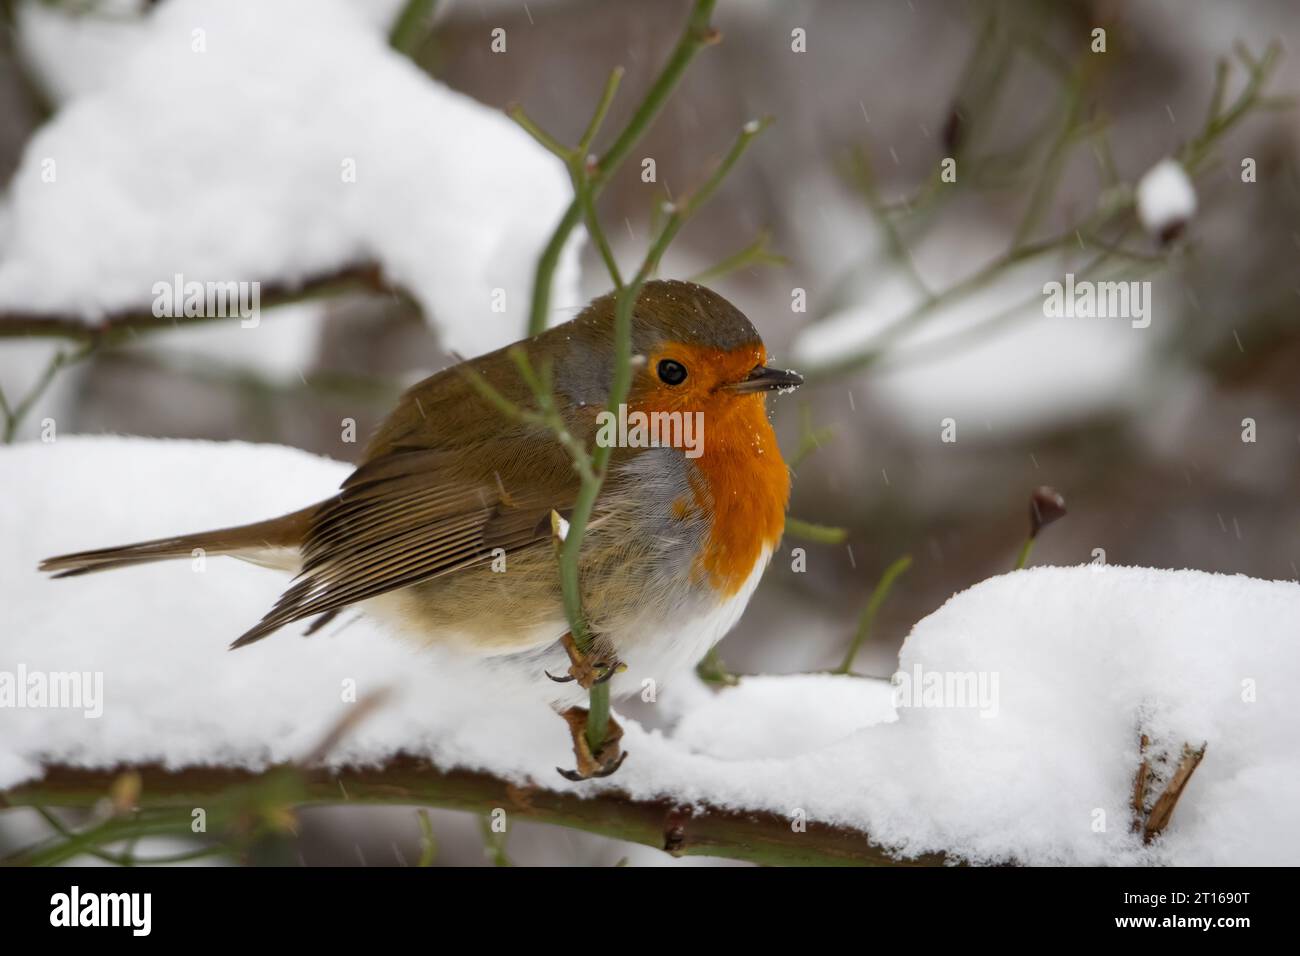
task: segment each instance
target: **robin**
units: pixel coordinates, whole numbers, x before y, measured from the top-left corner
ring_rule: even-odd
[[[551,515],[568,516],[581,485],[570,454],[551,428],[512,415],[471,379],[476,376],[516,407],[531,407],[536,399],[506,348],[432,375],[409,390],[373,437],[360,464],[333,497],[289,514],[247,525],[49,558],[39,567],[62,577],[190,555],[197,549],[296,572],[294,581],[265,616],[232,643],[232,648],[253,644],[292,622],[315,617],[308,633],[345,608],[360,604],[416,638],[543,670],[567,659],[574,688],[605,679],[616,697],[693,665],[736,624],[782,534],[790,479],[767,416],[765,395],[803,383],[796,373],[767,367],[764,343],[747,317],[716,292],[685,281],[652,281],[643,286],[632,316],[633,380],[625,409],[606,410],[613,372],[615,296],[599,297],[574,319],[520,343],[533,368],[550,368],[556,406],[569,432],[589,449],[599,440],[613,445],[607,474],[581,545],[579,576],[583,606],[594,641],[585,658],[574,646],[563,609]],[[597,677],[591,661],[605,662]]]

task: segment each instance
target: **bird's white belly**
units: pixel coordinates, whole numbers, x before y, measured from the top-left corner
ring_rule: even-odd
[[[720,601],[710,602],[696,591],[676,602],[650,603],[640,615],[626,622],[615,639],[622,661],[628,669],[614,678],[610,689],[615,697],[644,692],[650,680],[658,688],[688,673],[737,623],[754,592],[771,557],[772,547],[764,548],[747,579],[735,594]]]
[[[711,600],[709,591],[683,577],[677,586],[649,594],[637,614],[623,617],[608,634],[625,669],[612,679],[610,689],[615,698],[647,693],[648,688],[656,695],[662,687],[690,673],[698,662],[735,626],[753,594],[770,559],[773,547],[766,546],[739,591],[723,600]],[[586,704],[587,692],[573,683],[556,683],[545,678],[545,671],[558,675],[567,673],[570,661],[557,639],[568,629],[562,617],[539,628],[535,639],[511,654],[496,653],[477,636],[440,632],[431,636],[410,618],[399,593],[368,600],[365,610],[394,624],[396,633],[426,645],[436,645],[479,660],[490,668],[506,668],[518,677],[535,676],[537,691],[560,705]]]

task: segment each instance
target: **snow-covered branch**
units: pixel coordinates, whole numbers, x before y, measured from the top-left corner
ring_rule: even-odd
[[[392,785],[397,802],[445,804],[441,781],[481,773],[474,796],[513,813],[505,784],[535,793],[532,803],[568,825],[601,824],[657,846],[672,807],[702,808],[698,851],[724,852],[714,827],[731,828],[730,854],[745,856],[752,840],[776,841],[784,854],[831,852],[821,842],[845,842],[848,854],[864,860],[882,847],[897,860],[940,854],[951,861],[1043,863],[1276,863],[1294,859],[1300,760],[1292,743],[1300,731],[1287,688],[1300,681],[1292,627],[1300,615],[1300,585],[1197,572],[1091,566],[1033,568],[979,582],[915,625],[900,654],[895,682],[827,674],[745,677],[735,686],[712,690],[687,673],[662,675],[643,701],[655,719],[619,713],[630,758],[615,777],[572,785],[555,772],[570,759],[570,737],[545,700],[550,682],[395,638],[369,618],[340,619],[307,640],[288,632],[239,652],[226,652],[229,641],[268,607],[284,585],[280,574],[227,559],[153,565],[62,581],[41,580],[37,560],[59,551],[261,518],[325,495],[347,474],[348,466],[275,446],[111,438],[64,438],[0,449],[0,466],[13,491],[0,500],[0,521],[11,544],[0,557],[8,626],[0,667],[0,786],[33,803],[49,773],[68,782],[71,803],[102,795],[115,767],[141,770],[145,805],[210,772],[209,786],[306,759],[333,727],[382,689],[392,694],[330,750],[326,765],[342,774],[346,795],[326,771],[309,778],[338,800]],[[1147,763],[1142,815],[1156,819],[1189,747],[1208,746],[1158,839],[1134,832],[1135,774]],[[55,675],[80,675],[81,696],[51,698]],[[183,774],[170,784],[153,765]]]
[[[136,308],[111,312],[94,319],[78,314],[61,314],[15,310],[0,311],[0,338],[57,338],[88,343],[97,346],[113,344],[138,333],[216,321],[231,321],[229,316],[209,311],[205,308],[193,310],[192,314],[158,315],[153,310]],[[378,266],[374,263],[351,266],[309,277],[299,282],[268,281],[259,283],[260,307],[267,308],[356,291],[391,295],[395,290],[386,283]]]
[[[750,811],[685,803],[666,798],[640,799],[612,790],[589,796],[510,781],[486,772],[442,769],[427,760],[402,754],[379,766],[310,771],[278,766],[259,773],[237,768],[195,766],[173,771],[156,764],[117,767],[105,770],[59,765],[47,767],[40,781],[0,793],[0,805],[91,809],[103,805],[115,782],[128,775],[138,778],[140,809],[181,811],[177,819],[187,819],[195,808],[204,808],[210,828],[258,807],[261,814],[292,814],[297,807],[316,805],[404,805],[461,811],[486,816],[503,809],[508,817],[574,828],[606,837],[645,845],[676,855],[718,856],[770,865],[849,865],[890,866],[943,865],[942,854],[926,854],[910,859],[897,859],[859,830],[813,820],[801,822],[766,810]],[[176,829],[183,836],[190,831],[182,825]]]

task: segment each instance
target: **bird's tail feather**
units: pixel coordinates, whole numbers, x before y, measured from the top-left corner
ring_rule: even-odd
[[[197,548],[207,555],[232,554],[258,562],[257,555],[297,548],[303,540],[312,516],[319,506],[314,505],[305,509],[265,521],[234,527],[52,557],[42,561],[38,568],[60,578],[157,561],[191,557]]]

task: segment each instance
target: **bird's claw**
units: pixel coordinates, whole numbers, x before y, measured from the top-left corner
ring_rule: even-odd
[[[616,674],[626,670],[626,666],[620,662],[616,662],[613,664],[608,664],[601,662],[596,665],[596,667],[604,670],[594,681],[595,684],[604,684],[613,678]]]
[[[543,671],[549,679],[558,683],[567,683],[576,681],[582,689],[589,690],[595,685],[607,683],[616,674],[627,668],[619,661],[608,662],[604,661],[592,662],[578,647],[571,634],[566,633],[561,642],[570,659],[570,667],[567,675],[555,676],[548,671]]]
[[[612,717],[608,718],[608,724],[604,741],[594,752],[587,738],[588,712],[585,708],[574,706],[561,713],[567,724],[571,734],[577,770],[556,769],[564,778],[574,782],[610,776],[620,768],[627,756],[620,743],[623,732],[622,728]]]
[[[593,771],[589,776],[584,776],[578,770],[568,770],[557,767],[557,771],[566,779],[574,782],[578,782],[588,779],[600,778],[609,776],[616,772],[622,765],[628,754],[624,750],[613,764]]]

